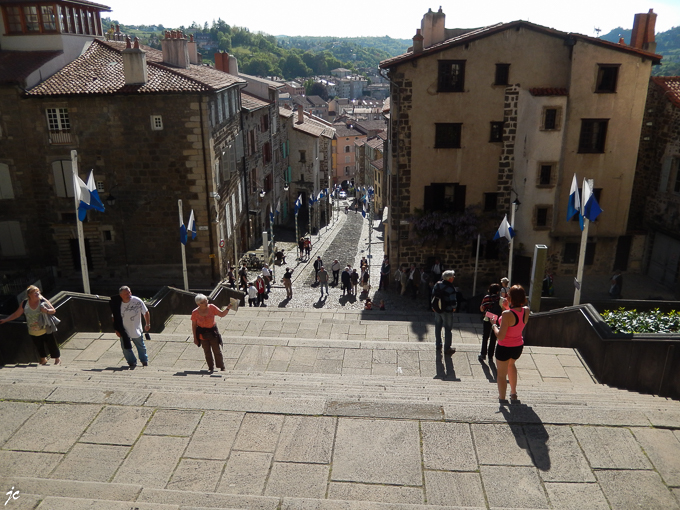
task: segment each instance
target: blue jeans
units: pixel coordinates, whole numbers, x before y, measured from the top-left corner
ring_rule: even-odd
[[[442,346],[441,331],[443,326],[445,330],[445,337],[444,348],[445,350],[451,348],[452,342],[453,313],[435,313],[435,327],[436,347],[439,348]]]
[[[136,346],[138,352],[139,358],[142,363],[147,363],[148,361],[147,352],[145,344],[143,334],[142,336],[135,338],[130,339],[132,343]],[[120,341],[124,356],[127,362],[132,365],[136,365],[137,360],[132,349],[124,349],[123,339],[121,336]]]
[[[329,293],[329,287],[327,282],[322,282],[324,283],[320,283],[321,294],[322,296],[324,292],[324,288],[325,286],[327,296]]]

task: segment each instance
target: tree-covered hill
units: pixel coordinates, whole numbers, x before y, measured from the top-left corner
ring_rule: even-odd
[[[202,26],[193,23],[187,27],[177,27],[186,34],[193,34],[200,44],[204,61],[214,61],[214,53],[218,51],[226,51],[238,58],[240,72],[259,76],[275,76],[287,79],[302,78],[318,75],[328,75],[332,69],[342,67],[353,70],[364,68],[377,68],[379,61],[405,52],[412,41],[380,37],[345,38],[329,37],[302,37],[274,36],[259,32],[255,33],[243,27],[231,26],[219,18],[209,26],[207,22]],[[165,28],[161,25],[149,26],[120,25],[122,32],[139,37],[142,43],[160,49],[160,39]],[[102,21],[105,27],[119,22],[104,18]]]
[[[652,76],[676,76],[680,75],[680,27],[674,27],[667,31],[658,33],[655,38],[657,43],[656,53],[664,55],[660,66],[654,66],[652,72]],[[603,39],[612,42],[618,42],[620,37],[624,37],[625,42],[629,45],[631,36],[632,30],[619,27],[600,37]]]

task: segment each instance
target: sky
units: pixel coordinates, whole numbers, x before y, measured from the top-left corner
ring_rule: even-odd
[[[220,1],[210,0],[181,1],[177,0],[147,1],[133,0],[97,0],[97,2],[112,7],[111,18],[127,25],[146,25],[161,24],[168,28],[191,25],[194,21],[200,25],[221,18],[228,24],[248,28],[252,32],[264,32],[271,35],[356,37],[363,36],[385,36],[407,39],[412,38],[424,15],[430,7],[434,12],[441,6],[446,15],[446,28],[472,28],[521,19],[563,31],[596,36],[595,28],[601,29],[603,35],[617,27],[632,28],[634,14],[646,12],[651,8],[658,14],[656,32],[662,32],[680,24],[680,0],[643,1],[637,0],[570,0],[562,2],[541,0],[487,0],[482,2],[458,1],[388,0],[365,5],[348,1],[342,5],[325,2],[288,3],[280,0],[258,0],[253,3],[237,0]]]

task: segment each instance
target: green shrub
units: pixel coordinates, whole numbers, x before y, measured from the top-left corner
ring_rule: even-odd
[[[680,313],[674,310],[668,313],[664,313],[657,309],[645,312],[639,312],[636,310],[628,310],[621,308],[615,311],[606,311],[601,315],[605,321],[609,325],[613,332],[624,333],[675,333],[680,332]]]

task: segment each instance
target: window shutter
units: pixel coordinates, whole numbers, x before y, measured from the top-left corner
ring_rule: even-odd
[[[236,157],[237,161],[243,158],[244,154],[243,137],[243,132],[238,130],[235,141],[236,149]]]
[[[11,178],[8,165],[0,162],[0,199],[13,199],[14,195]]]
[[[3,257],[22,256],[26,254],[21,231],[20,223],[16,221],[7,221],[5,222],[0,222],[0,253]]]
[[[454,189],[454,208],[456,212],[463,212],[465,208],[466,190],[466,185],[456,185]]]
[[[74,198],[73,174],[72,169],[72,164],[70,160],[62,160],[60,161],[56,161],[52,163],[53,172],[55,187],[55,191],[58,197],[67,197]]]

